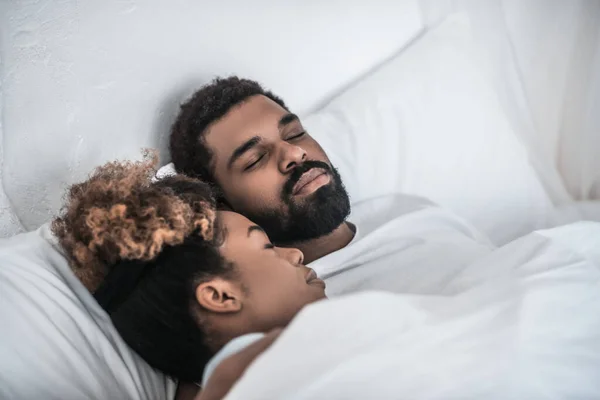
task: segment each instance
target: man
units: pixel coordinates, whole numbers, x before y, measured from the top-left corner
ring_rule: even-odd
[[[307,263],[346,246],[354,235],[352,226],[344,222],[350,211],[349,199],[338,172],[331,165],[322,148],[303,128],[299,118],[290,112],[282,100],[252,81],[233,78],[219,79],[197,92],[183,107],[171,134],[171,153],[176,168],[179,172],[198,177],[215,185],[225,202],[234,210],[250,218],[264,228],[277,244],[300,247]]]
[[[283,100],[263,88],[257,82],[235,77],[219,78],[199,90],[183,105],[171,132],[170,149],[173,162],[178,172],[198,177],[212,184],[223,203],[262,226],[273,242],[280,246],[293,246],[302,250],[308,263],[327,281],[329,294],[338,294],[359,289],[386,289],[395,291],[434,292],[446,280],[474,259],[488,252],[492,248],[487,240],[457,218],[435,207],[425,200],[403,195],[388,196],[356,205],[352,214],[353,224],[347,221],[350,211],[350,201],[340,176],[317,141],[304,129],[298,116],[290,112]],[[432,267],[441,269],[439,273],[430,274]]]

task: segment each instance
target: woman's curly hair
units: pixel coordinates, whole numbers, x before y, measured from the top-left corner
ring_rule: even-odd
[[[196,299],[196,288],[202,282],[216,277],[235,278],[235,267],[220,254],[219,247],[226,231],[220,227],[216,218],[215,201],[208,184],[192,178],[176,175],[153,182],[157,164],[156,152],[148,152],[143,162],[113,162],[96,169],[85,182],[73,185],[68,192],[65,206],[53,223],[52,229],[64,250],[75,274],[93,294],[98,303],[110,316],[112,323],[126,343],[153,367],[177,379],[193,382],[200,380],[206,364],[218,349],[212,344],[218,342],[202,318],[203,311]]]
[[[215,204],[208,186],[194,179],[179,175],[154,183],[158,158],[156,152],[147,151],[142,162],[112,162],[96,169],[85,182],[72,185],[67,194],[65,204],[59,216],[53,221],[52,230],[65,252],[74,273],[91,292],[95,291],[108,273],[109,267],[123,260],[152,261],[167,246],[182,244],[190,235],[197,234],[207,241],[212,240],[215,215]],[[193,190],[176,193],[175,187],[193,186]]]

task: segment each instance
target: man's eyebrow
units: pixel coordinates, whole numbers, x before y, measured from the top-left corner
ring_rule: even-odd
[[[260,226],[256,225],[252,225],[248,227],[248,231],[247,233],[248,237],[250,236],[252,232],[257,231],[264,233],[266,232]]]
[[[280,130],[289,124],[300,119],[299,118],[296,114],[291,113],[287,113],[289,114],[286,114],[279,120],[278,127]]]
[[[230,169],[234,162],[238,159],[245,153],[250,150],[258,144],[260,143],[261,139],[259,136],[254,136],[236,148],[233,152],[228,162],[228,169]]]

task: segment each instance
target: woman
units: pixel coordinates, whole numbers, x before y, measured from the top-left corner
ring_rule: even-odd
[[[273,247],[263,230],[239,214],[227,211],[215,212],[215,202],[207,185],[197,180],[181,176],[174,176],[152,183],[156,164],[155,160],[133,163],[110,163],[97,169],[87,181],[71,186],[62,214],[53,222],[53,230],[68,257],[74,272],[109,314],[116,328],[128,345],[152,366],[177,379],[189,382],[200,382],[206,364],[213,355],[232,339],[251,332],[267,332],[286,325],[304,305],[325,298],[323,283],[312,270],[302,265],[303,255],[299,250]]]

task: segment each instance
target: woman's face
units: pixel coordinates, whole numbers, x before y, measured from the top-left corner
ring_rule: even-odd
[[[228,261],[233,263],[244,292],[243,310],[256,331],[266,331],[274,327],[285,326],[304,305],[325,298],[325,283],[317,277],[313,270],[303,265],[303,254],[299,249],[280,248],[273,246],[267,236],[261,228],[240,214],[222,210],[218,214],[221,225],[225,230],[225,239],[220,249],[222,256]]]

